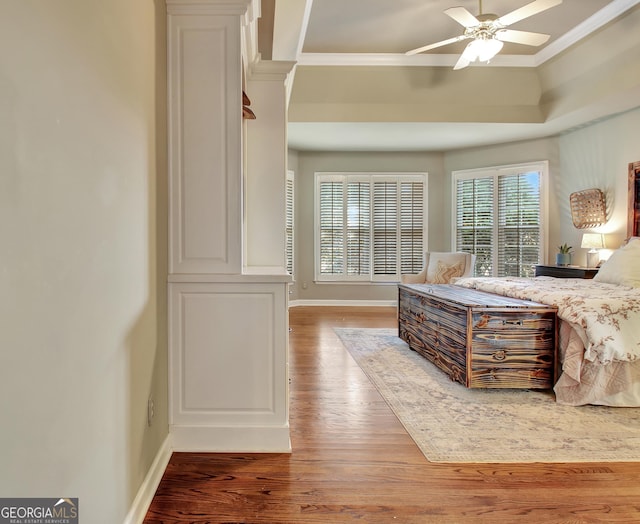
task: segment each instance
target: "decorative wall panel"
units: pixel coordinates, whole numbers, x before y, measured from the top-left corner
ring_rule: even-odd
[[[240,22],[239,17],[211,16],[175,16],[169,16],[169,102],[170,132],[169,137],[170,163],[170,273],[241,273],[241,188],[242,172]]]

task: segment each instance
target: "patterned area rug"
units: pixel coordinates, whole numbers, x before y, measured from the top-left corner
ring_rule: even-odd
[[[335,329],[346,348],[377,388],[430,462],[520,463],[539,462],[621,462],[640,461],[640,409],[593,406],[572,407],[555,404],[553,393],[531,390],[472,390],[452,381],[430,362],[408,348],[393,329]]]

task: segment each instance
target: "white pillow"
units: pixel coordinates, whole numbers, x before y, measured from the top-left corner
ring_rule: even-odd
[[[595,281],[613,284],[635,287],[640,287],[640,238],[635,237],[629,240],[627,244],[615,251],[608,260],[604,262],[594,278]]]

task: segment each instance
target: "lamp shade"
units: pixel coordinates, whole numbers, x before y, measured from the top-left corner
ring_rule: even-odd
[[[604,247],[603,239],[603,235],[598,233],[585,233],[582,237],[581,248],[590,249],[592,250],[601,249]]]

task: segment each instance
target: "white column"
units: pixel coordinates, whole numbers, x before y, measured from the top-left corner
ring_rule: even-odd
[[[286,61],[279,62],[265,61],[253,65],[250,69],[246,86],[246,91],[251,101],[251,108],[256,115],[256,119],[247,121],[246,176],[245,188],[246,196],[245,239],[245,273],[285,274],[285,191],[287,164],[287,139],[286,80],[295,63]]]
[[[167,0],[168,9],[169,141],[170,189],[169,273],[240,273],[242,265],[242,213],[241,209],[242,153],[241,84],[242,74],[242,17],[246,11],[249,0],[226,1],[202,0],[193,3],[183,0]]]
[[[287,291],[290,277],[282,274],[246,274],[243,270],[243,199],[243,149],[242,90],[243,56],[251,56],[255,29],[258,0],[166,0],[168,12],[169,164],[169,354],[169,419],[173,448],[179,451],[281,452],[290,450],[288,414],[288,332]],[[272,146],[282,148],[283,158],[286,153],[286,142],[279,141]],[[266,162],[276,155],[273,151],[266,155]]]

